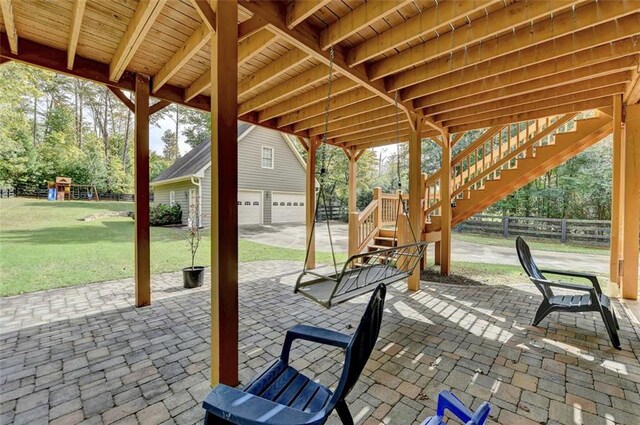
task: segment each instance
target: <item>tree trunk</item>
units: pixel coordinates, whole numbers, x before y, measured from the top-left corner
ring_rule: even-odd
[[[33,146],[36,147],[37,143],[37,108],[38,98],[34,96],[33,120]]]
[[[84,101],[83,103],[84,95],[84,84],[80,82],[79,104],[79,108],[78,133],[78,139],[80,150],[83,146],[83,113]]]
[[[105,85],[104,92],[104,114],[102,127],[103,133],[103,137],[105,157],[105,163],[108,167],[109,161],[109,144],[108,121],[108,112],[109,94],[108,96],[109,90]]]
[[[124,144],[122,158],[122,166],[125,173],[126,173],[126,166],[128,146],[130,128],[130,124],[131,112],[127,107],[127,117],[125,129]],[[130,100],[131,99],[131,95],[129,95]]]

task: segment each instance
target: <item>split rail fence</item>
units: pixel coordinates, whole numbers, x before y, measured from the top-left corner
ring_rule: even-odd
[[[610,239],[610,229],[611,225],[609,220],[552,219],[548,218],[520,217],[485,215],[476,215],[459,224],[455,229],[461,233],[469,233],[502,236],[506,238],[517,236],[548,240],[564,243],[570,243],[584,245],[608,246]]]

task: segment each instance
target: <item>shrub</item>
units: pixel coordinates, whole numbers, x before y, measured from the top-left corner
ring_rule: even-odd
[[[150,222],[151,226],[160,226],[176,224],[182,224],[182,213],[181,208],[179,204],[175,204],[174,206],[170,206],[162,204],[158,204],[151,207],[150,212]]]

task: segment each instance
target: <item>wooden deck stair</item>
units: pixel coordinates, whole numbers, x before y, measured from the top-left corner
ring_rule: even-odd
[[[611,133],[613,129],[612,118],[606,113],[598,111],[590,114],[569,114],[521,123],[498,126],[489,129],[452,160],[451,176],[452,202],[456,205],[452,209],[452,226],[456,225],[512,193],[591,146]],[[357,225],[350,229],[350,238],[358,242],[350,253],[371,252],[401,244],[394,230],[396,223],[396,214],[400,211],[397,194],[385,194],[374,188],[374,199],[366,209],[353,217]],[[441,221],[440,210],[440,185],[441,171],[428,176],[424,175],[422,202],[426,226],[422,229],[422,241],[438,242],[440,238]],[[411,238],[405,228],[404,243],[409,243]],[[406,202],[409,196],[403,194],[403,198]]]
[[[456,225],[468,218],[478,213],[578,154],[610,134],[613,128],[611,117],[600,112],[595,117],[578,119],[557,118],[565,121],[554,130],[546,130],[549,134],[540,138],[540,143],[531,143],[531,147],[526,147],[527,143],[512,149],[510,153],[499,159],[494,159],[494,164],[485,168],[484,172],[470,178],[467,183],[460,185],[458,181],[454,184],[453,199],[455,205],[452,209],[452,225]],[[425,233],[429,234],[440,230],[439,201],[430,205],[430,214],[425,226]],[[537,137],[533,135],[528,142],[532,141]]]

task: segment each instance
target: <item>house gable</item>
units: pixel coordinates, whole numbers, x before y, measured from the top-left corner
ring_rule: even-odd
[[[243,137],[238,145],[238,188],[243,189],[250,189],[289,192],[305,192],[306,188],[305,177],[305,168],[294,148],[282,134],[262,127],[256,126]],[[273,148],[273,168],[264,168],[262,161],[263,148]]]

